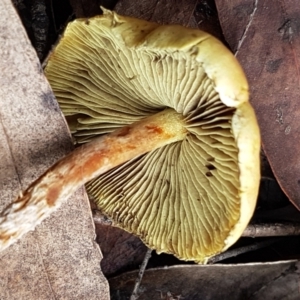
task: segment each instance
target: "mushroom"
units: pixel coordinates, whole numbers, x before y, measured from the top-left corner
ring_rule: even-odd
[[[248,86],[243,71],[233,55],[216,39],[207,33],[174,25],[162,25],[132,18],[120,16],[113,12],[104,9],[104,14],[90,19],[78,19],[68,25],[60,42],[48,60],[45,72],[77,143],[82,145],[56,164],[37,180],[12,204],[0,216],[0,249],[5,247],[28,231],[32,229],[60,205],[62,201],[80,185],[87,182],[86,188],[102,212],[111,217],[118,226],[140,237],[150,247],[159,252],[171,253],[181,259],[205,263],[208,258],[230,247],[240,236],[250,220],[255,207],[259,183],[259,158],[260,140],[259,131],[254,112],[248,101]]]

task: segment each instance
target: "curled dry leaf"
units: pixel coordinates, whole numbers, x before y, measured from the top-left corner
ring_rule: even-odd
[[[253,110],[248,101],[248,85],[242,70],[235,58],[219,41],[206,33],[174,25],[162,25],[132,18],[123,17],[106,10],[103,15],[87,20],[77,20],[69,24],[62,39],[50,58],[45,71],[77,142],[86,143],[56,165],[34,184],[24,194],[40,194],[36,188],[37,184],[45,188],[45,193],[38,201],[44,203],[45,215],[79,185],[101,175],[87,184],[87,190],[96,199],[97,205],[121,227],[137,235],[150,247],[160,252],[171,253],[182,259],[206,262],[208,258],[226,249],[239,238],[252,215],[255,206],[259,182],[259,155],[260,141],[258,128]],[[34,213],[35,217],[41,219],[41,215]],[[9,239],[13,235],[8,231]]]

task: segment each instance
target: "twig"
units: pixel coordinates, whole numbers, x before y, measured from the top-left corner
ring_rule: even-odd
[[[267,176],[261,176],[261,180],[275,181],[276,181],[275,178],[274,178]]]
[[[245,230],[242,235],[244,237],[261,237],[282,236],[289,236],[300,235],[300,223],[259,223],[255,224],[249,224]]]
[[[282,238],[274,238],[266,241],[259,242],[246,246],[231,250],[228,251],[217,255],[209,259],[208,264],[213,264],[220,261],[246,253],[250,252],[263,248],[267,247],[279,241],[282,241]]]
[[[249,29],[253,21],[254,17],[255,14],[258,6],[258,0],[255,0],[254,5],[253,11],[251,13],[249,17],[249,21],[245,28],[245,29],[242,36],[239,41],[235,54],[236,57],[247,35]]]
[[[138,299],[139,295],[138,296],[139,289],[144,273],[149,260],[151,256],[152,250],[148,248],[148,249],[146,253],[143,261],[140,267],[140,268],[137,279],[136,280],[134,288],[132,294],[130,298],[130,300],[134,300]]]

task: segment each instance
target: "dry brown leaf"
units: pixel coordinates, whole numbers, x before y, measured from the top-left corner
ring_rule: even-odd
[[[101,14],[101,11],[100,6],[102,6],[108,9],[113,9],[117,0],[70,0],[70,4],[72,7],[76,18],[81,18],[92,17]]]
[[[61,113],[44,76],[35,53],[29,42],[21,23],[9,0],[2,0],[0,4],[0,42],[1,46],[0,51],[0,165],[0,206],[1,210],[15,199],[19,192],[25,188],[54,162],[71,150],[72,146],[69,133]],[[34,231],[18,242],[4,251],[0,255],[0,299],[108,299],[108,286],[100,268],[101,254],[98,247],[94,241],[94,227],[87,198],[83,189],[79,189],[61,208]]]
[[[106,225],[96,223],[97,241],[101,248],[103,256],[101,263],[101,268],[103,273],[107,276],[111,276],[124,270],[137,269],[142,262],[146,252],[147,248],[140,239],[129,233],[121,229],[114,227]]]
[[[222,39],[222,33],[219,25],[217,13],[215,6],[214,0],[201,1],[199,0],[165,0],[157,1],[147,0],[143,1],[119,0],[114,10],[123,15],[139,18],[163,24],[178,24],[193,28],[198,28],[207,32],[221,39]]]
[[[242,264],[236,265],[212,265],[206,266],[194,265],[166,267],[149,270],[145,272],[140,288],[140,293],[139,300],[157,299],[176,300],[186,299],[191,300],[208,299],[221,300],[228,299],[233,300],[246,299],[259,300],[272,299],[276,300],[287,299],[294,300],[299,299],[299,271],[300,263],[297,261],[288,261],[284,262]],[[137,272],[129,272],[109,280],[111,289],[111,300],[124,299],[129,299],[137,276]]]
[[[198,26],[193,14],[195,9],[198,2],[197,0],[188,1],[186,0],[178,0],[148,1],[142,1],[136,2],[129,0],[121,0],[116,4],[115,10],[119,13],[127,16],[131,16],[155,22],[162,24],[179,24],[190,27],[197,28]]]
[[[243,67],[248,78],[251,94],[251,102],[254,107],[260,125],[264,150],[269,160],[274,173],[280,185],[295,206],[300,210],[300,122],[300,106],[299,102],[300,86],[300,2],[294,0],[278,1],[238,0],[228,1],[216,0],[219,13],[219,17],[223,30],[226,39],[238,58]]]
[[[87,0],[70,0],[70,6],[71,4],[73,10],[76,17],[77,18],[91,17],[102,13],[101,12],[100,6],[102,1],[100,0],[91,0],[93,1]]]

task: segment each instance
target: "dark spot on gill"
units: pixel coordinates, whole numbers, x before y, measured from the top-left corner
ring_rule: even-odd
[[[207,169],[211,171],[211,170],[215,170],[216,168],[214,165],[210,164],[206,164],[205,166]]]

